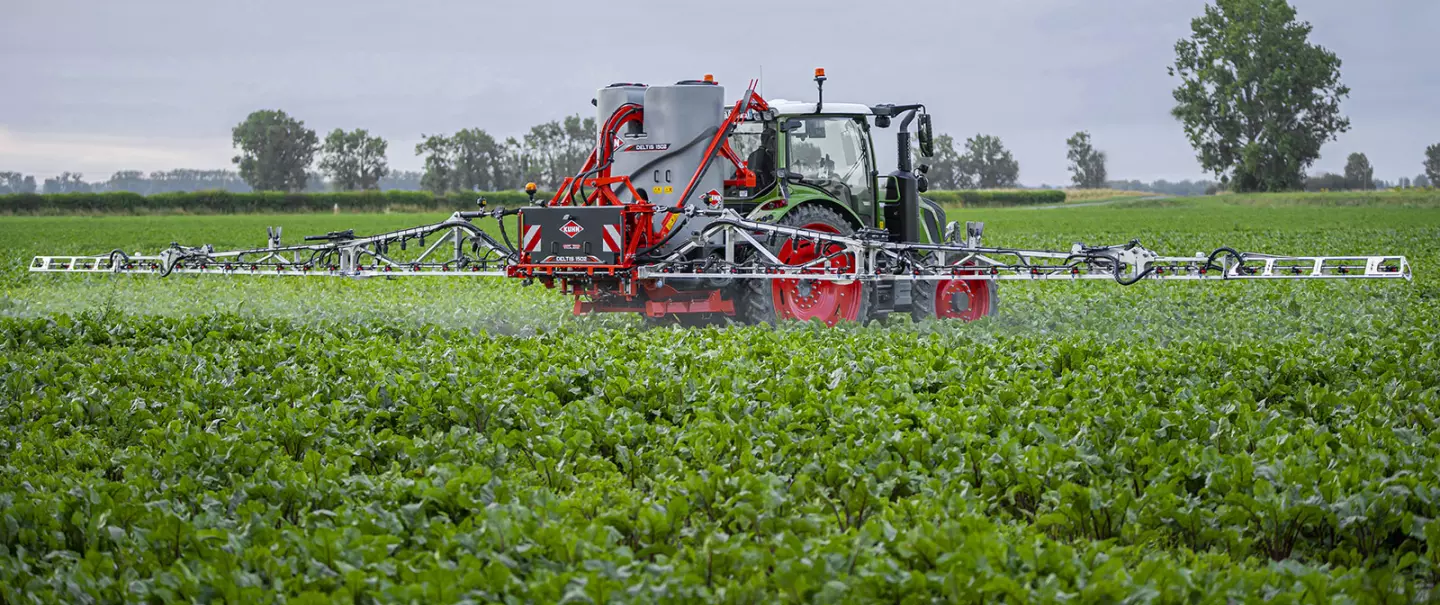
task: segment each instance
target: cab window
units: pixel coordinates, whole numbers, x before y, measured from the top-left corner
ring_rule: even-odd
[[[834,116],[811,116],[793,119],[800,125],[791,124],[788,128],[788,172],[800,177],[803,183],[822,189],[847,205],[856,207],[873,201],[872,165],[864,127],[857,118]]]
[[[774,184],[776,168],[775,163],[776,136],[774,122],[747,121],[738,124],[729,139],[731,147],[738,157],[747,162],[750,169],[756,173],[757,181],[754,189],[738,188],[733,191],[727,190],[726,197],[751,198]]]

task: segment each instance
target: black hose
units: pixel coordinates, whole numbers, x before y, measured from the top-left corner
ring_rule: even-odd
[[[163,278],[169,276],[173,271],[175,264],[178,264],[179,260],[178,258],[174,263],[168,263],[162,262],[161,272],[159,273],[159,277]]]
[[[1114,273],[1116,282],[1122,286],[1128,286],[1137,283],[1145,278],[1155,270],[1154,266],[1148,267],[1133,278],[1127,279],[1123,278],[1121,272],[1121,264],[1117,262],[1114,266]]]
[[[1221,271],[1223,276],[1228,278],[1228,273],[1224,271],[1224,267],[1215,264],[1216,259],[1223,255],[1228,255],[1235,259],[1237,263],[1237,267],[1244,264],[1245,260],[1244,255],[1233,249],[1228,247],[1220,247],[1211,253],[1207,259],[1205,267],[1207,270],[1213,268]]]
[[[612,153],[604,164],[600,165],[595,168],[576,177],[580,196],[580,204],[572,204],[575,205],[586,205],[585,203],[588,198],[583,182],[589,176],[597,173],[613,165],[614,161],[614,157]]]
[[[507,258],[515,257],[519,251],[508,238],[508,233],[505,227],[504,222],[505,211],[501,211],[501,215],[497,219],[502,237],[506,245],[511,251]]]
[[[608,156],[604,162],[592,170],[580,174],[575,177],[581,198],[581,204],[572,205],[584,205],[584,201],[588,198],[583,182],[585,177],[598,172],[612,165],[614,161],[614,150],[605,149],[598,140],[594,151],[598,159],[602,155]],[[618,107],[601,127],[600,135],[604,136],[609,133],[612,120],[626,112],[624,117],[628,117],[628,113],[636,111],[643,111],[643,105],[632,103],[625,103]],[[608,146],[608,139],[606,145]]]
[[[688,222],[688,216],[684,216],[680,221],[673,225],[668,233],[661,241],[656,244],[636,253],[636,257],[639,258],[646,256],[651,252],[664,246],[679,233]]]
[[[129,258],[127,254],[120,249],[116,248],[109,254],[112,271],[118,271],[120,264],[116,261],[117,256],[128,264]]]

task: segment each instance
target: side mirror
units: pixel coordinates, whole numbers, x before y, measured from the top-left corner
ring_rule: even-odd
[[[921,154],[926,157],[933,157],[934,153],[934,144],[932,120],[930,114],[923,113],[918,116],[917,138]]]
[[[928,177],[923,174],[917,176],[917,191],[920,193],[924,193],[928,191],[929,187],[929,182]]]

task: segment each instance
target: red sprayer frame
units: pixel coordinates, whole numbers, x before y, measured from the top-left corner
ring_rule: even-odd
[[[674,313],[715,313],[734,314],[734,305],[717,290],[683,291],[646,282],[638,284],[629,275],[637,263],[637,255],[663,241],[678,220],[679,213],[671,213],[656,230],[652,220],[657,209],[636,190],[627,175],[612,175],[613,155],[624,145],[620,130],[630,123],[643,122],[645,110],[638,104],[625,104],[616,110],[601,127],[597,143],[578,174],[565,179],[545,207],[584,206],[622,206],[625,246],[615,264],[536,264],[522,244],[519,263],[507,269],[507,274],[516,277],[536,278],[552,288],[558,279],[563,292],[577,296],[575,312],[643,312],[656,317]],[[750,111],[768,111],[769,104],[755,92],[757,81],[751,81],[744,96],[735,103],[707,146],[703,158],[680,195],[676,208],[684,207],[712,161],[719,155],[735,166],[735,173],[724,181],[725,186],[754,187],[758,177],[730,146],[728,136]],[[614,288],[598,286],[595,278],[614,278],[619,286]],[[630,201],[623,200],[617,192],[628,192]],[[647,300],[634,300],[643,290]],[[525,232],[523,210],[520,231]]]

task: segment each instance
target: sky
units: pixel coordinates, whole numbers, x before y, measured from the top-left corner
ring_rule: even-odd
[[[576,113],[589,114],[596,88],[615,81],[662,83],[713,73],[734,100],[750,78],[761,77],[765,97],[813,100],[812,68],[827,68],[826,100],[872,104],[924,102],[934,116],[936,130],[962,139],[980,133],[1000,136],[1020,163],[1022,184],[1066,184],[1065,139],[1078,130],[1091,131],[1095,145],[1108,153],[1111,179],[1174,180],[1204,178],[1179,124],[1171,117],[1173,48],[1205,6],[1205,0],[986,0],[694,2],[689,0],[514,1],[208,0],[7,0],[0,32],[0,168],[44,177],[75,170],[94,182],[124,169],[232,168],[230,129],[256,109],[282,109],[317,130],[365,128],[388,139],[390,167],[415,171],[422,166],[412,149],[422,136],[478,126],[497,136],[519,136],[535,124]],[[1343,81],[1354,90],[1343,106],[1353,128],[1325,148],[1313,171],[1341,171],[1349,152],[1366,152],[1380,179],[1418,175],[1425,146],[1440,141],[1440,62],[1434,61],[1433,28],[1440,20],[1440,3],[1433,0],[1292,0],[1301,18],[1315,25],[1311,40],[1340,55]]]

